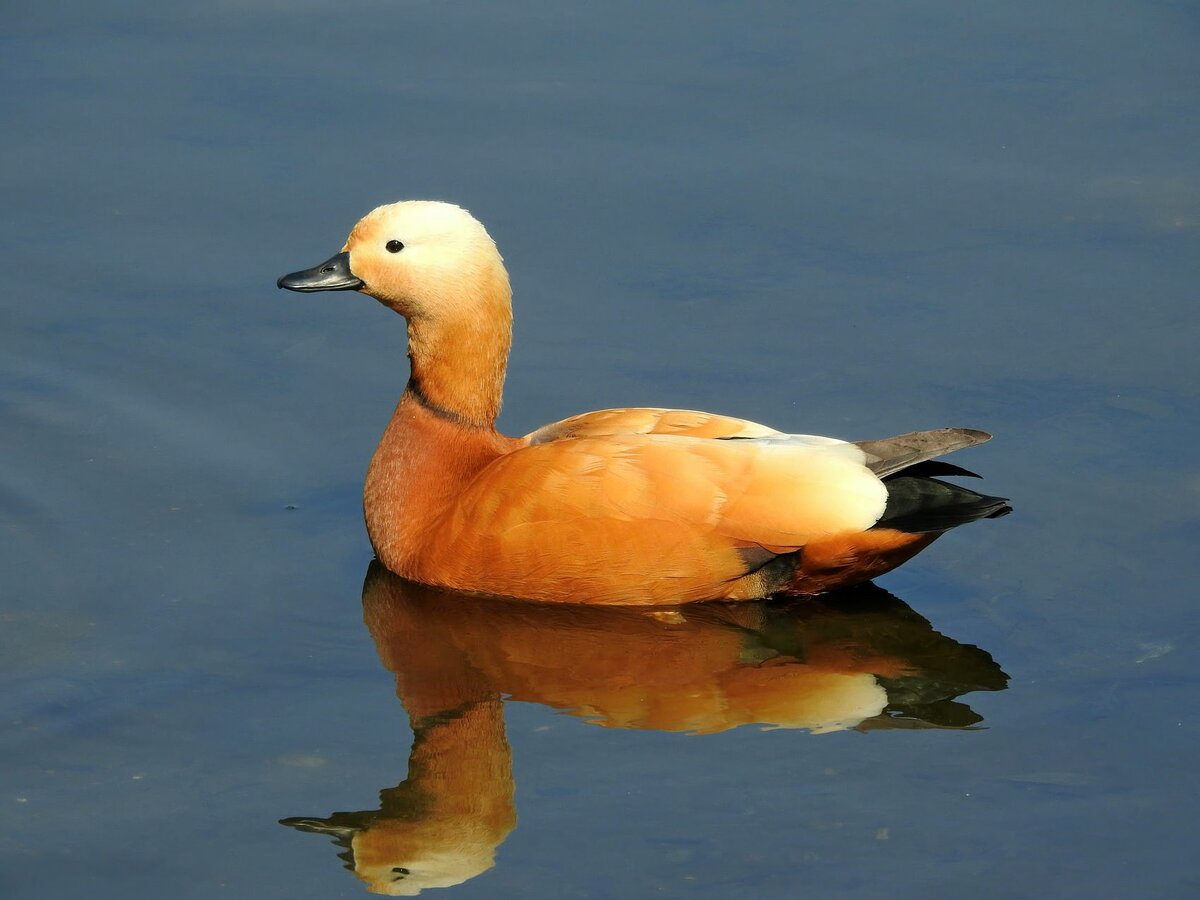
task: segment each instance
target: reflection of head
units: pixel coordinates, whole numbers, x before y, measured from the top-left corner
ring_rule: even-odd
[[[409,819],[405,817],[388,818],[386,808],[376,812],[338,813],[327,819],[303,818],[284,819],[280,822],[303,831],[333,835],[337,844],[347,849],[340,855],[346,866],[374,893],[392,896],[414,896],[428,888],[448,887],[463,883],[493,867],[496,849],[515,825],[515,815],[499,816],[490,821],[440,817]]]
[[[391,819],[356,834],[351,839],[352,867],[356,875],[367,884],[370,892],[394,896],[416,896],[422,889],[455,886],[474,877],[493,867],[495,850],[515,825],[515,817],[510,815],[507,821],[454,817],[434,818],[413,822]]]
[[[283,823],[303,830],[333,835],[349,851],[342,855],[348,867],[375,893],[396,896],[413,896],[427,888],[455,886],[493,867],[495,851],[516,825],[510,752],[503,730],[503,709],[500,699],[484,699],[414,723],[415,740],[409,760],[408,777],[401,785],[381,792],[379,811],[334,814],[326,819],[285,819]]]

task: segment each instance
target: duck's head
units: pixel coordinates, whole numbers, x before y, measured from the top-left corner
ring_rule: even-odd
[[[340,252],[317,266],[280,277],[278,287],[302,292],[356,290],[368,294],[405,317],[409,324],[408,353],[413,365],[410,387],[426,406],[461,423],[483,426],[493,423],[498,412],[511,332],[512,317],[510,284],[500,254],[484,226],[462,208],[445,202],[405,201],[376,208],[355,225]]]
[[[356,290],[367,294],[412,320],[450,321],[482,314],[497,315],[497,307],[508,307],[510,297],[507,276],[498,250],[482,224],[463,208],[449,203],[433,201],[405,201],[378,207],[356,223],[340,252],[316,267],[288,274],[278,279],[278,287],[301,292]]]

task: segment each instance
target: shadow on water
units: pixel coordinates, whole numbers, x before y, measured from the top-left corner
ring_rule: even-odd
[[[401,895],[460,884],[493,867],[495,851],[516,825],[511,751],[505,735],[503,703],[506,698],[542,704],[604,727],[710,734],[749,724],[823,732],[847,729],[976,727],[982,718],[957,698],[972,691],[1005,689],[1009,679],[987,652],[940,634],[904,602],[871,584],[819,599],[700,604],[663,610],[538,605],[455,594],[404,581],[372,562],[363,587],[364,616],[384,666],[396,675],[397,693],[409,716],[414,738],[406,780],[381,792],[379,809],[282,819],[280,824],[334,836],[346,864],[373,892]]]

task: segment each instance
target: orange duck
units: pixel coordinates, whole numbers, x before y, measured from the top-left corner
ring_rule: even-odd
[[[514,439],[495,430],[511,336],[511,290],[502,258],[483,225],[457,205],[412,200],[376,208],[354,227],[341,252],[315,267],[281,277],[277,286],[302,292],[354,290],[369,294],[407,319],[411,376],[368,469],[364,494],[365,523],[377,557],[391,572],[418,582],[464,591],[544,601],[626,605],[673,605],[689,601],[754,599],[777,593],[816,594],[872,579],[912,557],[950,527],[1010,511],[1005,502],[928,476],[971,473],[933,458],[986,441],[991,435],[971,429],[941,429],[861,442],[783,433],[759,424],[716,414],[666,409],[615,409],[577,415]]]

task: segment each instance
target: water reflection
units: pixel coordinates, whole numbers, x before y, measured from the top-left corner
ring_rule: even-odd
[[[347,865],[373,892],[404,896],[461,883],[493,867],[495,851],[516,825],[511,755],[504,729],[502,697],[540,703],[605,727],[712,733],[751,723],[821,732],[852,728],[969,728],[982,718],[956,698],[973,690],[1004,690],[1008,678],[986,652],[942,635],[905,603],[872,584],[821,599],[699,604],[671,610],[546,606],[465,596],[407,582],[372,563],[363,588],[364,615],[383,664],[396,675],[397,694],[408,713],[414,736],[406,780],[381,792],[379,809],[282,820],[285,825],[334,836]]]

